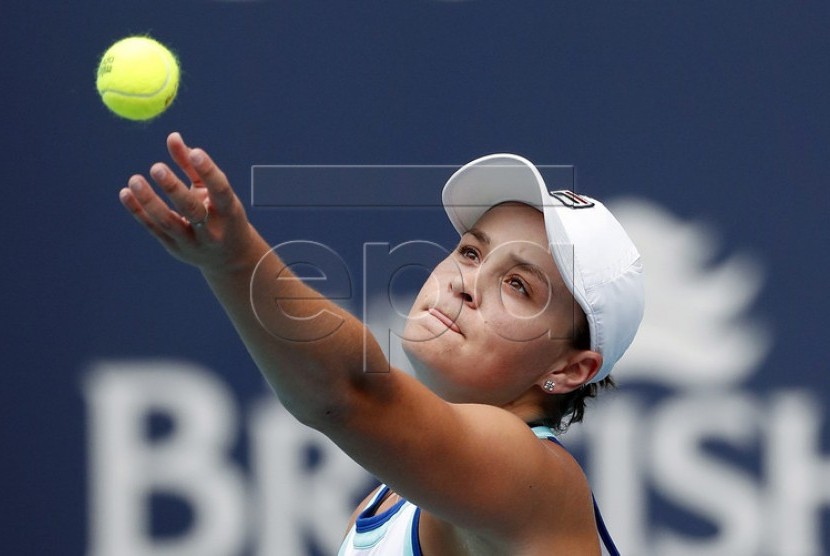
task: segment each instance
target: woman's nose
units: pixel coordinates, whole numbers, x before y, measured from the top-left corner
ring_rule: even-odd
[[[474,282],[472,276],[465,276],[463,273],[459,272],[455,274],[450,282],[450,288],[453,295],[460,297],[463,303],[471,307],[476,307],[478,304],[475,294]]]

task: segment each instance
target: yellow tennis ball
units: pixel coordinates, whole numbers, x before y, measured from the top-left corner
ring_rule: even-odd
[[[179,66],[176,58],[165,46],[147,36],[131,36],[116,42],[103,55],[98,68],[96,85],[100,95],[105,105],[117,115],[132,120],[147,120],[155,117],[165,111],[176,96],[179,80]]]

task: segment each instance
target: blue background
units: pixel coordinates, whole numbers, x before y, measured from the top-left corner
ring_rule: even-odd
[[[759,393],[772,387],[807,386],[823,400],[830,398],[830,380],[826,377],[828,242],[830,111],[827,100],[830,10],[827,3],[712,2],[405,2],[282,2],[12,3],[4,7],[0,25],[4,188],[2,194],[2,309],[3,385],[0,394],[3,553],[74,554],[87,549],[87,437],[80,379],[92,361],[109,358],[184,357],[217,368],[241,401],[265,391],[257,372],[196,270],[173,262],[118,204],[118,191],[133,172],[146,172],[153,161],[167,159],[163,139],[173,129],[214,155],[248,204],[251,164],[459,164],[492,151],[518,152],[540,164],[575,164],[581,188],[600,198],[626,193],[650,198],[681,217],[715,224],[731,250],[747,251],[762,259],[769,274],[752,311],[771,326],[775,343],[747,390]],[[124,36],[144,32],[171,46],[180,58],[183,74],[178,96],[168,113],[147,124],[116,119],[101,103],[93,86],[98,59],[109,44]],[[400,213],[323,210],[316,219],[301,211],[249,208],[250,219],[272,243],[298,238],[324,242],[358,270],[363,240],[397,242],[414,237],[452,244],[452,227],[434,212],[401,219]],[[437,201],[442,183],[424,184],[424,198]],[[243,434],[237,455],[244,464],[246,439]]]

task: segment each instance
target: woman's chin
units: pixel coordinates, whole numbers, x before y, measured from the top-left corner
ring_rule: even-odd
[[[422,358],[418,354],[418,347],[419,342],[409,342],[403,341],[403,350],[412,368],[415,377],[423,384],[436,394],[445,399],[446,398],[434,379],[438,371]]]
[[[418,381],[428,388],[435,394],[450,403],[462,403],[467,401],[467,396],[462,395],[449,385],[440,371],[423,359],[417,356],[417,346],[412,349],[408,349],[404,344],[404,352]]]
[[[428,366],[418,354],[418,342],[403,340],[401,346],[402,344],[403,351],[413,370],[416,377],[418,377],[422,382],[424,375],[430,374]]]

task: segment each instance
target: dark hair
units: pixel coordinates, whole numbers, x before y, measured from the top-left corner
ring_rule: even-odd
[[[608,376],[597,383],[585,384],[579,388],[565,394],[547,396],[548,400],[545,407],[545,415],[541,422],[558,433],[564,432],[571,424],[583,421],[587,400],[596,397],[601,389],[611,389],[615,387],[614,379]],[[579,350],[590,350],[590,332],[587,322],[583,316],[575,327],[573,342],[573,347]]]

